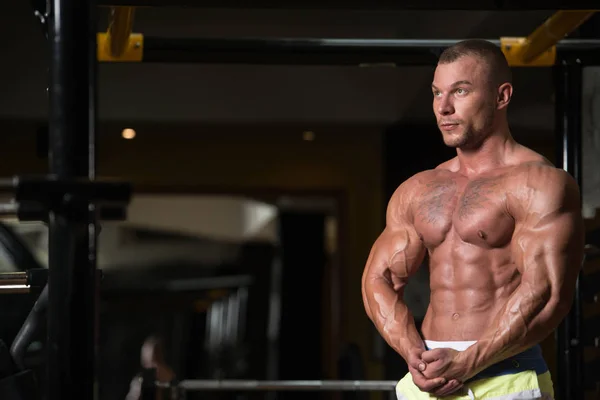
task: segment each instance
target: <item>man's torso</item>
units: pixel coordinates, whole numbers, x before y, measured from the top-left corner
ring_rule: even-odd
[[[477,340],[480,334],[490,323],[520,282],[520,273],[514,258],[514,246],[519,246],[511,240],[519,222],[512,210],[523,205],[521,199],[526,197],[526,186],[528,168],[525,164],[502,168],[473,178],[443,168],[425,172],[418,177],[419,184],[411,199],[411,208],[414,226],[428,252],[429,258],[431,298],[422,329],[425,338],[432,340]]]

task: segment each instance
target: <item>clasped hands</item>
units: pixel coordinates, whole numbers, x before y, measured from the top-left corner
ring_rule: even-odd
[[[424,350],[419,348],[415,348],[409,351],[407,363],[414,383],[421,391],[429,393],[437,397],[442,397],[447,396],[459,390],[463,387],[465,380],[469,378],[469,374],[466,362],[459,351],[448,348],[440,348],[429,350]]]

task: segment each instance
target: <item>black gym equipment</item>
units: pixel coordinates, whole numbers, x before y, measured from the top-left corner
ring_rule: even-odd
[[[403,1],[391,0],[378,0],[374,1],[362,0],[333,1],[327,2],[316,0],[289,0],[285,2],[273,0],[256,0],[248,3],[243,0],[147,0],[98,0],[98,5],[111,6],[144,6],[159,7],[163,6],[176,7],[226,8],[265,9],[352,9],[375,10],[492,10],[500,11],[521,10],[553,10],[557,9],[568,10],[594,9],[598,3],[591,0],[549,0],[545,2],[540,2],[513,0],[481,0],[431,1],[407,0]]]
[[[8,257],[7,260],[17,271],[0,273],[0,301],[2,305],[2,329],[0,329],[0,395],[1,399],[18,400],[40,399],[39,380],[39,369],[40,365],[36,365],[36,351],[30,351],[29,346],[43,334],[45,325],[45,313],[40,314],[36,310],[47,301],[39,297],[47,283],[48,271],[40,265],[18,235],[8,226],[0,223],[0,242]],[[23,322],[25,311],[30,308],[29,314],[19,332],[14,328]],[[7,343],[12,343],[9,350]]]
[[[143,36],[143,57],[140,62],[244,64],[267,65],[350,65],[391,64],[399,66],[418,66],[435,65],[441,52],[460,40],[440,39],[421,40],[417,39],[349,39],[319,38],[311,39],[283,38],[175,38]],[[556,47],[558,59],[579,59],[584,65],[600,65],[600,40],[590,39],[568,39],[558,43]],[[489,39],[487,40],[500,46],[500,40]]]
[[[582,123],[581,108],[583,79],[583,67],[576,58],[563,59],[560,64],[555,67],[555,80],[556,94],[555,108],[556,126],[555,131],[558,142],[556,148],[556,164],[572,175],[581,189],[582,185]],[[581,399],[585,398],[582,332],[582,292],[580,288],[582,280],[582,270],[580,270],[573,304],[569,313],[559,326],[555,333],[557,349],[557,375],[554,379],[557,383],[555,393],[558,400]]]
[[[124,219],[132,188],[127,183],[98,181],[96,177],[95,142],[96,118],[96,60],[95,3],[75,0],[52,0],[47,2],[33,1],[34,10],[49,41],[51,55],[49,69],[49,175],[36,177],[17,177],[0,182],[0,188],[14,192],[14,202],[0,206],[0,213],[15,215],[21,220],[37,220],[46,222],[49,229],[49,256],[48,283],[26,321],[12,347],[11,354],[18,364],[27,340],[36,329],[47,305],[47,355],[45,387],[41,389],[46,400],[55,400],[71,398],[90,399],[94,398],[94,371],[95,367],[97,310],[96,305],[97,292],[96,245],[99,221],[105,219]],[[13,373],[0,382],[0,399],[39,399],[39,395],[28,390],[37,388],[30,372],[20,371],[17,364]]]

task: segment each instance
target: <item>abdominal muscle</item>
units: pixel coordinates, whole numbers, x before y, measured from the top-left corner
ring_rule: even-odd
[[[488,250],[474,260],[457,260],[447,255],[437,254],[431,254],[430,263],[430,285],[431,289],[430,302],[421,328],[424,339],[436,341],[471,341],[478,340],[485,330],[489,328],[502,310],[520,282],[520,275],[515,265],[507,262],[508,258],[505,250]]]

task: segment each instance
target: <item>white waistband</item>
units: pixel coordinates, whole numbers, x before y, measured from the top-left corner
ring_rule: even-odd
[[[424,342],[429,349],[442,348],[451,348],[458,351],[463,351],[475,343],[477,341],[439,341],[425,340]]]

